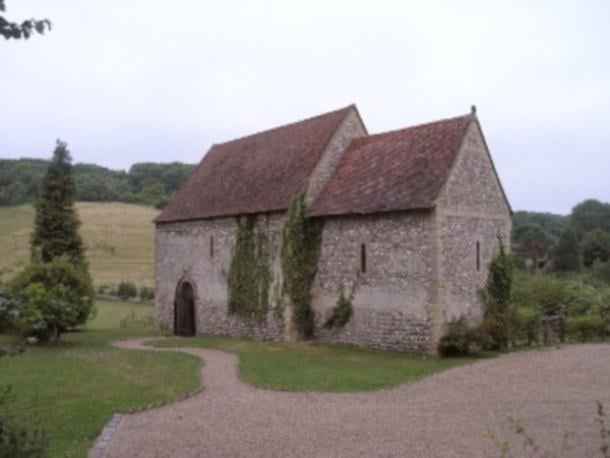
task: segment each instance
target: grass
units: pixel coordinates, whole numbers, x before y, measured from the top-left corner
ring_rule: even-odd
[[[113,414],[159,402],[174,399],[199,387],[200,360],[192,356],[175,353],[151,353],[120,350],[107,345],[112,340],[156,333],[150,329],[116,329],[115,325],[120,318],[131,313],[134,305],[108,302],[97,303],[98,314],[87,331],[64,334],[60,343],[56,345],[29,348],[18,356],[0,358],[0,385],[12,384],[15,395],[15,410],[24,418],[31,418],[47,431],[51,441],[50,457],[85,457],[90,446]],[[148,312],[141,306],[135,306],[140,308],[136,313],[150,313],[150,305]]]
[[[207,336],[209,337],[173,338],[153,342],[156,347],[197,347],[215,349],[236,353],[240,359],[240,377],[245,381],[256,386],[277,390],[335,392],[371,391],[394,386],[454,367],[473,362],[476,358],[461,358],[445,359],[423,355],[398,352],[389,352],[343,346],[333,346],[310,342],[288,343],[266,342]]]
[[[75,205],[82,223],[81,232],[87,250],[86,255],[90,265],[90,271],[96,285],[108,284],[115,285],[124,280],[133,282],[138,286],[153,286],[154,276],[153,272],[154,232],[152,221],[158,213],[155,208],[121,203],[96,203],[80,202]],[[26,265],[29,260],[29,239],[33,228],[34,210],[32,204],[13,207],[0,207],[0,279],[7,280]]]
[[[133,303],[110,300],[98,300],[96,303],[96,313],[92,320],[87,324],[87,328],[96,330],[103,329],[118,329],[122,320],[126,318],[147,318],[153,316],[154,308],[153,304],[137,303]]]

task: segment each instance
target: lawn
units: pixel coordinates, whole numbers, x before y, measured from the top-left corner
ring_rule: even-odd
[[[153,286],[154,276],[153,272],[154,228],[152,221],[159,211],[151,207],[120,203],[101,203],[79,202],[75,205],[82,224],[80,231],[86,246],[86,255],[90,265],[90,271],[96,285],[107,284],[116,285],[121,281],[132,281],[138,286]],[[7,280],[26,265],[29,260],[29,240],[33,228],[34,210],[32,205],[0,207],[0,279]]]
[[[17,356],[0,358],[0,385],[9,384],[13,386],[16,398],[16,410],[25,418],[31,417],[46,430],[50,438],[50,453],[52,457],[85,457],[90,446],[113,414],[144,406],[161,401],[174,399],[199,387],[200,360],[189,355],[169,353],[162,354],[121,350],[110,347],[107,343],[116,339],[155,334],[151,328],[137,328],[117,329],[120,319],[131,314],[132,309],[141,314],[151,313],[151,307],[113,302],[97,302],[98,314],[86,331],[65,334],[59,344],[45,347],[31,347],[24,353]]]
[[[265,342],[208,336],[210,337],[173,338],[156,341],[154,345],[164,347],[198,347],[222,350],[238,354],[240,361],[240,377],[245,381],[256,386],[277,390],[342,392],[369,391],[385,388],[412,381],[431,374],[457,366],[473,362],[476,358],[462,358],[444,359],[425,355],[396,352],[388,352],[344,346],[335,346],[309,342],[289,343]]]

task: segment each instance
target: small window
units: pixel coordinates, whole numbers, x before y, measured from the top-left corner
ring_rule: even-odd
[[[366,246],[365,244],[361,244],[360,257],[360,269],[361,273],[366,273],[367,269],[367,261]]]
[[[476,267],[477,271],[480,271],[480,243],[478,240],[476,243]]]
[[[210,236],[210,249],[209,247],[210,253],[210,257],[213,258],[214,258],[214,240],[213,236]]]

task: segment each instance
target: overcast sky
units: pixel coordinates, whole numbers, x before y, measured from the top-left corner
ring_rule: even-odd
[[[465,113],[476,103],[486,137],[513,208],[567,213],[576,202],[588,197],[610,200],[610,1],[441,2],[421,1],[262,1],[128,0],[7,0],[7,17],[16,21],[31,17],[52,19],[53,31],[23,42],[0,40],[0,157],[50,157],[57,137],[67,141],[76,162],[91,162],[113,168],[128,168],[133,162],[198,162],[211,144],[356,103],[371,134]]]

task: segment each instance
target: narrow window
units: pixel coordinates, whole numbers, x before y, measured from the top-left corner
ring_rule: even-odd
[[[210,257],[213,258],[214,256],[214,240],[213,236],[210,236]]]
[[[476,267],[477,271],[480,271],[480,243],[478,240],[476,243]]]
[[[366,247],[366,245],[365,244],[361,244],[360,257],[360,267],[361,273],[366,273],[367,269]]]

